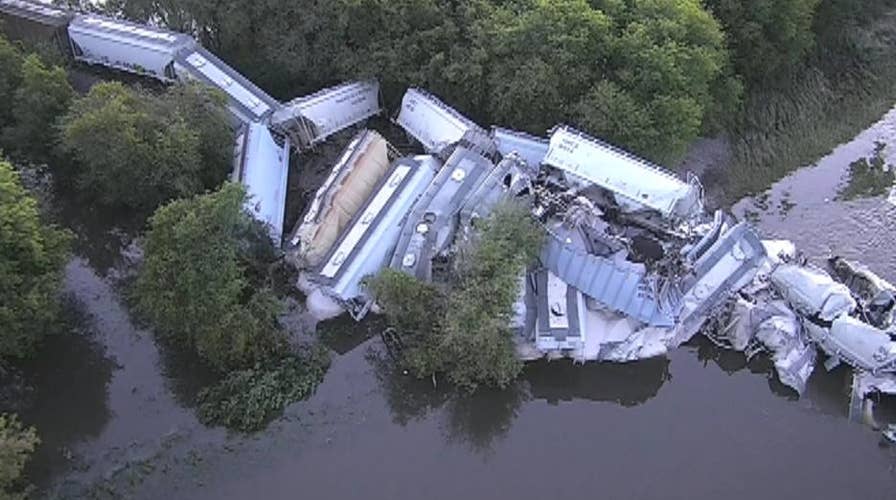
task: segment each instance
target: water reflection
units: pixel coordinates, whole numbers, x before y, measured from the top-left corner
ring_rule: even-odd
[[[69,229],[74,235],[73,252],[87,260],[92,268],[104,276],[111,270],[125,265],[127,254],[124,250],[132,243],[143,227],[148,214],[138,214],[122,209],[111,209],[98,207],[84,201],[64,183],[56,185],[51,208],[54,219],[61,225]]]
[[[672,379],[667,358],[655,358],[637,362],[621,364],[617,363],[596,363],[576,364],[568,360],[552,361],[541,361],[527,365],[522,378],[529,384],[533,399],[545,399],[549,404],[557,404],[561,401],[584,400],[615,403],[625,407],[633,407],[644,403],[656,396],[663,385]]]
[[[566,360],[529,363],[517,381],[505,389],[484,388],[470,394],[455,389],[443,381],[420,380],[395,368],[394,361],[377,346],[369,349],[366,356],[382,390],[394,422],[402,426],[429,418],[436,412],[441,412],[444,418],[443,431],[448,442],[462,444],[478,454],[489,454],[508,433],[525,404],[533,400],[544,400],[553,405],[563,401],[583,400],[609,402],[627,407],[639,405],[656,396],[663,385],[672,378],[667,358],[657,358],[629,364],[593,363],[578,365]]]
[[[89,326],[89,318],[82,309],[82,304],[73,297],[66,297],[60,331],[50,334],[35,357],[15,367],[20,373],[21,384],[15,386],[18,391],[14,407],[0,408],[0,411],[17,411],[25,423],[36,427],[41,440],[27,471],[28,479],[38,485],[45,485],[52,476],[72,466],[72,447],[79,442],[99,436],[112,415],[108,403],[108,388],[117,364],[107,358],[104,347],[95,340]]]

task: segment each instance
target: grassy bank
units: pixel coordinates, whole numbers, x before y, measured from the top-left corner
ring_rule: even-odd
[[[849,34],[856,41],[851,50],[861,54],[861,60],[842,65],[842,58],[830,57],[830,52],[823,44],[818,47],[815,63],[793,79],[792,83],[776,89],[751,92],[746,99],[743,118],[731,133],[733,159],[721,182],[726,200],[732,202],[746,195],[759,192],[797,168],[814,162],[874,123],[896,104],[896,9]]]

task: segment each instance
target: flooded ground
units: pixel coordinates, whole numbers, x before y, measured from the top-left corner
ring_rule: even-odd
[[[341,324],[350,331],[341,336],[328,329],[326,341],[335,350],[334,364],[313,398],[294,405],[263,434],[236,437],[198,424],[190,404],[207,377],[194,361],[161,350],[129,314],[119,291],[128,255],[128,232],[96,229],[83,214],[71,216],[62,218],[80,234],[76,257],[66,269],[69,332],[51,337],[39,359],[17,368],[19,395],[2,401],[17,408],[26,422],[37,426],[44,441],[28,472],[44,496],[62,498],[294,498],[337,499],[578,498],[584,495],[608,498],[740,498],[891,499],[896,485],[896,448],[881,446],[878,432],[846,419],[850,374],[842,368],[828,374],[819,366],[802,399],[779,384],[768,361],[759,357],[747,365],[742,354],[721,351],[700,339],[664,358],[635,364],[575,366],[568,362],[533,363],[514,387],[462,398],[392,371],[367,325]],[[896,207],[879,198],[846,202],[834,201],[850,162],[873,151],[875,141],[884,140],[896,151],[896,109],[876,125],[813,167],[802,169],[774,186],[766,195],[737,203],[734,212],[755,221],[764,236],[792,239],[811,258],[820,260],[835,252],[864,262],[891,281],[896,281]],[[884,401],[879,417],[895,419],[892,401]]]

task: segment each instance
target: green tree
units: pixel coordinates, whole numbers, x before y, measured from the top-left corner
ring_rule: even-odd
[[[0,102],[5,103],[12,103],[16,89],[19,87],[21,80],[21,69],[23,56],[16,47],[11,44],[7,39],[0,35]],[[12,121],[12,106],[5,104],[0,107],[0,130],[9,125]]]
[[[28,489],[21,484],[21,475],[26,463],[40,441],[34,428],[25,428],[14,415],[0,414],[0,499],[7,500],[24,500],[27,496]]]
[[[694,0],[613,0],[588,2],[584,0],[531,0],[510,3],[484,24],[492,66],[489,77],[487,105],[492,120],[538,133],[560,121],[570,121],[594,134],[657,160],[666,161],[679,157],[700,132],[707,116],[721,98],[713,91],[725,76],[728,62],[722,34],[716,21]]]
[[[472,391],[483,385],[505,387],[517,376],[522,366],[517,357],[510,327],[512,308],[518,297],[520,277],[539,253],[543,239],[543,231],[530,217],[526,208],[515,204],[501,205],[484,223],[472,245],[459,264],[459,279],[447,290],[442,290],[394,270],[387,269],[371,280],[369,285],[379,305],[383,307],[390,325],[399,335],[404,345],[403,357],[404,365],[419,378],[443,372],[454,385]]]
[[[145,260],[136,284],[137,307],[153,323],[161,337],[194,350],[212,366],[222,371],[249,367],[270,357],[283,347],[284,338],[277,326],[276,317],[279,311],[279,303],[269,289],[253,286],[247,265],[251,239],[265,233],[254,228],[258,225],[243,208],[245,194],[241,185],[227,183],[217,192],[172,202],[158,209],[151,219],[145,245]]]
[[[733,53],[733,59],[736,70],[749,84],[763,86],[784,82],[800,68],[814,45],[813,21],[820,0],[704,0],[707,6],[723,26]]]
[[[36,200],[27,193],[21,184],[19,176],[8,162],[0,161],[0,326],[0,357],[23,357],[30,354],[37,343],[54,322],[58,309],[57,296],[60,286],[63,268],[67,258],[68,234],[42,223]]]
[[[78,161],[77,185],[84,192],[103,204],[150,210],[171,199],[188,196],[214,187],[226,178],[230,148],[222,139],[229,131],[220,114],[218,99],[204,99],[205,91],[175,87],[162,96],[156,96],[140,90],[132,90],[119,83],[102,83],[94,86],[87,95],[74,101],[69,112],[62,121],[61,132],[63,145]],[[204,100],[212,104],[210,112],[202,113],[197,109]]]
[[[56,139],[54,124],[67,110],[75,93],[67,80],[67,75],[64,69],[57,66],[47,67],[36,54],[32,54],[25,57],[21,69],[21,82],[12,99],[12,108],[13,124],[4,130],[4,141],[10,149],[18,151],[31,159],[47,161],[52,157]]]

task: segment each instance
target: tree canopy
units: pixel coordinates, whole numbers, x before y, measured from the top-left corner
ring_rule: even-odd
[[[754,84],[767,85],[786,81],[793,71],[801,67],[815,42],[813,23],[820,0],[706,0],[706,5],[719,20],[727,35],[736,69],[741,76]]]
[[[226,0],[222,2],[119,0],[108,7],[133,17],[161,19],[174,29],[189,29],[247,75],[283,99],[346,79],[376,77],[381,83],[387,104],[393,108],[408,85],[424,86],[478,120],[519,128],[540,134],[559,122],[570,120],[596,134],[656,159],[680,157],[686,145],[697,137],[710,111],[737,100],[737,88],[726,81],[728,61],[724,38],[717,22],[696,0],[538,0],[447,2],[436,0],[336,0],[326,2],[271,0],[249,3]],[[734,91],[720,97],[714,88]]]
[[[4,37],[0,34],[0,102],[7,103],[11,103],[16,90],[19,87],[21,79],[21,69],[23,57],[19,50],[14,46]],[[8,105],[0,106],[0,131],[12,122],[12,106]]]
[[[65,70],[58,66],[48,67],[36,54],[30,54],[24,58],[21,68],[21,78],[11,100],[12,122],[3,132],[4,143],[11,149],[19,152],[32,160],[48,161],[53,155],[53,151],[56,145],[56,134],[55,123],[67,110],[75,92],[68,82]]]
[[[142,90],[129,88],[116,82],[96,84],[86,96],[75,100],[61,124],[62,143],[78,163],[76,177],[79,188],[102,204],[150,210],[171,199],[189,196],[217,186],[225,179],[231,167],[232,138],[222,96],[198,85],[177,85],[158,96]]]
[[[63,268],[67,258],[68,234],[42,222],[36,200],[26,192],[17,173],[8,162],[0,160],[0,326],[0,357],[24,357],[31,353],[37,343],[54,322],[58,311],[57,295],[59,291]]]
[[[268,357],[282,347],[283,339],[275,321],[280,307],[270,290],[251,282],[251,270],[247,266],[256,245],[271,245],[265,233],[243,208],[245,192],[239,184],[227,183],[218,191],[172,202],[158,209],[151,219],[145,243],[145,259],[136,284],[136,293],[139,310],[147,316],[162,337],[194,350],[212,366],[222,371],[244,368]]]

